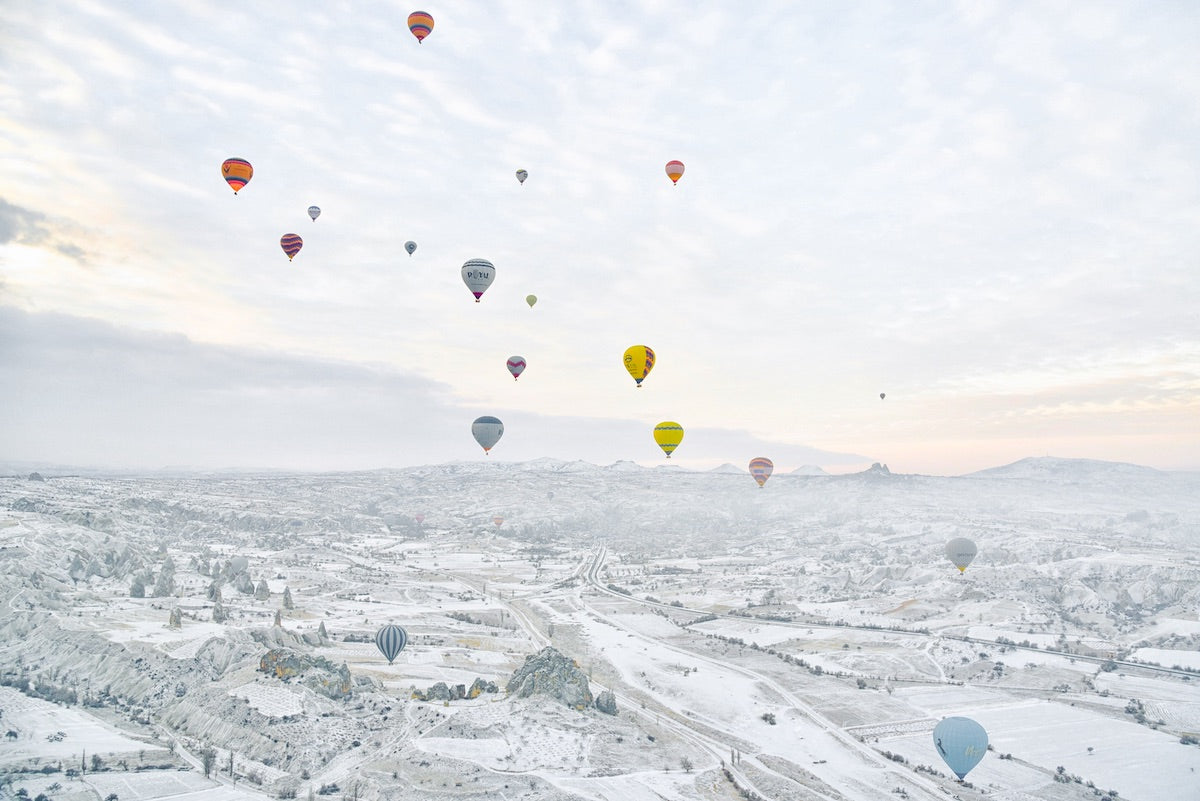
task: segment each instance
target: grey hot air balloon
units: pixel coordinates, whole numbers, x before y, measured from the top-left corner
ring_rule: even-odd
[[[376,644],[383,655],[387,658],[390,665],[406,645],[408,637],[407,632],[400,626],[393,624],[389,624],[382,627],[377,633],[375,639]]]
[[[417,242],[409,240],[405,243],[404,247],[407,252],[410,256],[414,253],[417,248]]]
[[[520,169],[516,171],[516,176],[519,182],[519,183],[523,184],[528,177],[528,173],[525,169]]]
[[[942,719],[933,730],[935,748],[961,782],[969,771],[979,763],[986,753],[989,741],[986,731],[978,722],[966,717],[950,717]]]
[[[475,297],[478,304],[482,295],[493,282],[495,277],[495,267],[491,262],[484,259],[475,258],[465,262],[461,271],[463,281]]]
[[[307,212],[311,219],[315,222],[321,213],[321,209],[315,205],[308,207]]]
[[[486,453],[499,441],[504,432],[504,425],[498,418],[491,416],[481,416],[472,423],[472,434],[476,440]]]
[[[972,541],[965,538],[954,538],[946,544],[946,554],[962,574],[977,554],[977,545]]]

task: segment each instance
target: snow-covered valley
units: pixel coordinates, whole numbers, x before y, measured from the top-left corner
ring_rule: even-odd
[[[705,471],[555,461],[459,463],[374,473],[141,477],[62,476],[0,478],[0,729],[0,794],[67,799],[241,798],[326,796],[368,799],[774,799],[1087,799],[1108,795],[1157,801],[1196,798],[1200,787],[1200,476],[1089,460],[1032,459],[959,478],[894,475],[881,468],[854,475],[775,474],[761,491],[743,469]],[[549,644],[586,672],[593,696],[612,691],[617,714],[504,691],[514,672]],[[993,748],[962,785],[944,766],[929,736],[938,719],[971,716],[986,727]],[[390,666],[372,642],[377,628],[390,622],[406,627],[409,644]],[[948,539],[974,539],[980,553],[962,576],[942,553]]]

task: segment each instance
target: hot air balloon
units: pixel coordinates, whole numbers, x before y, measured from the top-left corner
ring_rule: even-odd
[[[409,28],[413,35],[417,38],[419,43],[428,36],[434,27],[434,18],[426,12],[422,11],[415,11],[409,15],[407,22]]]
[[[497,528],[501,526],[504,522],[504,518],[500,516],[494,516],[492,520],[494,524]]]
[[[682,426],[676,422],[670,421],[664,421],[656,425],[653,432],[654,439],[669,459],[673,452],[682,441],[684,434]]]
[[[404,648],[407,642],[408,636],[404,628],[394,624],[389,624],[382,627],[377,633],[375,639],[376,645],[391,665],[396,657]]]
[[[475,258],[465,262],[461,271],[463,281],[476,298],[476,302],[480,302],[481,296],[492,283],[495,277],[495,269],[492,263],[484,259]]]
[[[233,190],[235,195],[252,179],[253,169],[249,162],[240,158],[229,158],[222,163],[222,175]]]
[[[677,160],[673,160],[666,163],[665,170],[667,175],[672,181],[676,185],[680,177],[684,174],[685,168],[683,163]]]
[[[280,241],[280,245],[283,250],[288,256],[290,261],[299,253],[303,245],[303,241],[301,237],[294,233],[289,233],[282,236]]]
[[[946,554],[962,574],[977,554],[977,545],[972,541],[965,538],[955,538],[948,542],[946,546]]]
[[[756,457],[749,462],[749,470],[752,476],[758,484],[761,489],[773,472],[773,463],[769,458],[763,457]]]
[[[413,241],[410,240],[405,243],[404,247],[410,257],[414,253],[417,248],[417,244]]]
[[[935,747],[946,763],[960,780],[981,761],[987,750],[988,744],[988,736],[984,728],[974,720],[964,717],[949,717],[941,720],[933,730],[933,736]]]
[[[508,359],[506,365],[509,371],[513,376],[516,381],[519,376],[525,369],[527,365],[523,357],[514,355]]]
[[[880,393],[879,396],[881,400],[885,399],[886,395],[885,393]]]
[[[528,173],[525,169],[520,169],[516,171],[516,176],[519,182],[519,183],[523,184],[528,177]]]
[[[628,372],[634,379],[640,389],[643,380],[653,368],[655,363],[655,355],[653,350],[647,346],[641,345],[635,345],[627,349],[624,354],[624,364]]]
[[[415,521],[419,524],[422,524],[426,516],[422,513],[419,513],[414,516]]]
[[[536,295],[529,294],[531,295],[526,296],[526,301],[531,309],[536,303],[537,299]]]
[[[552,501],[556,494],[552,491],[548,491],[547,494],[547,499]]]
[[[486,453],[499,441],[504,432],[504,425],[498,418],[491,416],[481,416],[472,423],[472,434],[476,440]]]
[[[321,213],[321,209],[315,205],[308,207],[307,212],[311,219],[315,222]]]

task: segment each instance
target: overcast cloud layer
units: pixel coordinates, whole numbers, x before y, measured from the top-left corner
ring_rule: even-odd
[[[0,456],[111,460],[116,441],[135,462],[323,468],[389,466],[475,457],[468,424],[479,413],[502,415],[509,429],[498,456],[655,460],[644,448],[656,421],[679,420],[689,432],[675,458],[694,467],[764,455],[801,465],[811,448],[881,459],[895,470],[954,474],[1045,453],[1200,468],[1200,168],[1200,11],[1194,3],[671,3],[636,4],[465,2],[430,7],[436,30],[418,46],[397,7],[365,4],[49,2],[8,7],[0,37],[0,300],[10,325],[49,339],[0,348],[6,385]],[[102,377],[76,350],[89,319],[111,323],[108,357],[131,368]],[[648,343],[660,359],[644,389],[636,391],[619,363],[624,348]],[[498,280],[477,306],[458,277],[463,260],[492,259]],[[219,163],[230,155],[250,159],[256,176],[236,198],[220,178]],[[714,431],[747,431],[765,452],[743,453]],[[302,234],[305,248],[290,264],[277,245],[285,232]],[[99,402],[68,393],[74,377],[53,367],[79,369]],[[503,363],[516,353],[531,366],[514,384]],[[662,172],[673,157],[688,165],[677,187]]]

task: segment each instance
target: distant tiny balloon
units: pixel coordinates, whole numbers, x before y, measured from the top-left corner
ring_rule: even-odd
[[[765,457],[756,457],[749,462],[749,470],[759,487],[762,488],[773,472],[773,461]]]
[[[531,294],[526,296],[526,301],[530,308],[531,308],[537,303],[537,299],[536,295]]]
[[[422,11],[415,11],[409,15],[407,22],[410,30],[417,39],[419,43],[430,34],[434,26],[434,18],[426,12]]]
[[[315,205],[308,207],[307,212],[311,219],[315,222],[321,213],[321,209]]]
[[[498,528],[503,524],[504,520],[503,516],[494,516],[493,521],[494,525]]]
[[[478,303],[482,295],[493,282],[495,277],[495,267],[491,262],[484,259],[477,258],[466,261],[461,270],[462,279],[474,296]]]
[[[525,169],[520,169],[516,171],[516,176],[519,182],[519,183],[523,184],[528,177],[528,173]]]
[[[253,175],[253,169],[249,161],[239,158],[229,158],[222,163],[222,175],[233,190],[235,195],[250,181]]]
[[[289,233],[282,236],[280,242],[281,247],[288,257],[290,262],[299,253],[303,245],[303,239],[298,235],[293,233]]]
[[[677,160],[672,160],[667,163],[665,169],[667,175],[672,180],[673,184],[677,184],[678,180],[684,174],[685,168],[683,163]]]
[[[509,371],[513,376],[516,381],[526,368],[526,361],[523,357],[514,355],[508,359],[506,365]]]
[[[504,425],[499,419],[493,416],[481,416],[472,423],[472,434],[476,440],[486,453],[500,440],[504,432]]]
[[[410,240],[405,243],[404,247],[410,257],[414,253],[417,248],[417,243]]]
[[[375,640],[377,647],[387,659],[389,666],[404,648],[408,639],[407,633],[402,627],[392,624],[384,626],[377,632]]]
[[[671,421],[664,421],[656,425],[653,431],[653,436],[655,441],[665,453],[668,459],[682,441],[685,432],[679,423]]]
[[[965,538],[954,538],[946,544],[946,554],[962,574],[977,555],[977,545],[972,541]]]
[[[880,393],[879,396],[881,400],[885,399],[886,395],[885,393]]]

